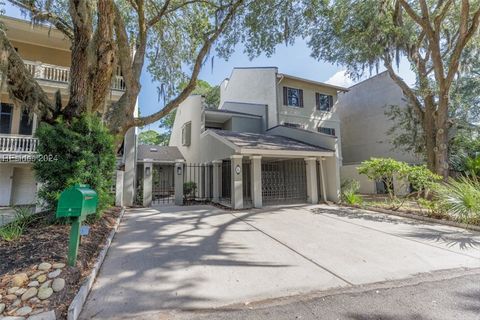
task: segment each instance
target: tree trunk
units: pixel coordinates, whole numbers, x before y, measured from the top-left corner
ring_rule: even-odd
[[[447,91],[440,88],[440,94],[439,105],[436,118],[436,154],[435,169],[436,173],[442,176],[445,180],[449,177],[448,154],[448,109],[449,99]]]
[[[428,96],[425,100],[425,110],[426,110],[423,122],[423,127],[425,139],[425,154],[427,163],[427,167],[433,172],[437,171],[436,170],[436,154],[435,150],[436,142],[436,127],[434,113],[435,115],[435,106],[432,98],[431,100]]]

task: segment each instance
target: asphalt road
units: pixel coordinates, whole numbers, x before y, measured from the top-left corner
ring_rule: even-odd
[[[480,269],[415,278],[404,281],[399,281],[349,289],[345,292],[325,292],[320,294],[302,295],[285,299],[278,299],[252,305],[234,307],[229,311],[206,311],[202,313],[184,313],[165,315],[165,318],[202,320],[206,319],[213,320],[226,319],[230,320],[243,319],[268,320],[299,319],[308,320],[312,319],[359,320],[457,320],[480,320]]]

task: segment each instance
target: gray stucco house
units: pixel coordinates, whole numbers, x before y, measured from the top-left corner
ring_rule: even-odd
[[[340,125],[336,109],[337,93],[348,89],[279,73],[276,67],[260,68],[235,68],[230,77],[221,83],[221,102],[218,109],[205,108],[202,96],[191,96],[178,107],[169,146],[178,149],[182,156],[175,164],[164,164],[162,168],[153,166],[143,160],[143,172],[153,170],[153,185],[163,183],[159,177],[160,171],[183,176],[183,183],[194,183],[194,193],[185,192],[185,198],[206,199],[222,203],[236,209],[250,207],[259,208],[266,204],[295,203],[317,203],[321,200],[337,202],[340,196],[340,168],[341,164]],[[144,182],[144,205],[148,205],[157,198],[164,198],[147,189],[151,183],[147,177]],[[185,164],[179,166],[184,158]]]

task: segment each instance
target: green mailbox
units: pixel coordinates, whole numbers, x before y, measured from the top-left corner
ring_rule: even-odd
[[[82,222],[88,214],[95,214],[97,209],[98,199],[97,193],[88,185],[82,184],[78,184],[66,189],[61,194],[58,203],[56,213],[56,218],[67,217],[72,218],[72,223],[70,237],[68,259],[68,264],[75,267],[78,250],[80,235],[80,230]]]
[[[60,198],[58,202],[56,214],[56,218],[65,217],[76,217],[85,216],[89,214],[94,214],[97,208],[98,198],[97,194],[94,190],[90,189],[89,185],[81,184],[78,184],[66,189],[61,193]]]

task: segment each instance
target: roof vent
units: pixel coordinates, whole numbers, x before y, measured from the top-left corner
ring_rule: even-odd
[[[156,148],[150,148],[150,152],[156,152],[159,150]]]

